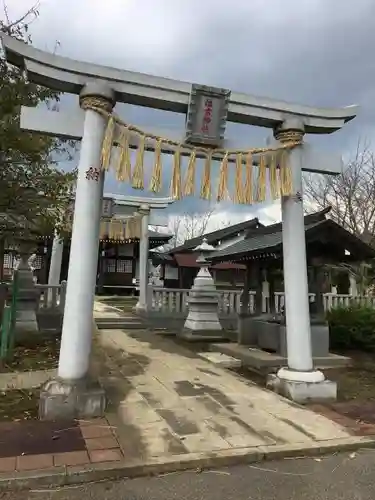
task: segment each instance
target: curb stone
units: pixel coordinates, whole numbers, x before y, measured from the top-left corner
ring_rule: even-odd
[[[375,448],[375,438],[361,437],[350,437],[331,440],[327,442],[318,442],[310,444],[302,443],[291,445],[281,445],[231,449],[208,453],[192,453],[188,455],[156,458],[147,462],[110,462],[80,466],[57,467],[35,471],[4,473],[0,473],[0,491],[19,490],[60,487],[69,485],[93,482],[152,476],[174,472],[181,472],[194,469],[200,470],[222,467],[286,458],[314,457],[329,454],[335,452],[356,451],[366,448]]]

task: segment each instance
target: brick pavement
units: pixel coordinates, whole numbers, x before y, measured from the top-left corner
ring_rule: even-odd
[[[352,401],[340,402],[329,404],[313,404],[309,405],[310,409],[326,417],[342,426],[350,433],[357,436],[375,436],[375,401],[365,401]]]
[[[106,419],[92,419],[94,420],[55,423],[47,422],[16,422],[0,424],[0,473],[6,473],[36,470],[47,470],[59,466],[75,466],[117,461],[123,460],[123,456],[115,432]]]

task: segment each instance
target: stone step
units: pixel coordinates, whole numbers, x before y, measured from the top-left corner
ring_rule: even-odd
[[[106,318],[100,317],[102,318],[95,318],[96,326],[97,324],[98,329],[144,329],[146,325],[140,318],[136,317],[119,317],[111,318],[113,317]]]
[[[121,323],[117,323],[110,322],[106,323],[102,323],[96,325],[99,330],[106,329],[144,329],[145,325],[141,323],[127,322]]]
[[[141,322],[142,320],[141,318],[134,316],[119,316],[115,317],[110,316],[106,317],[99,317],[95,318],[96,323],[106,322],[110,321],[114,323],[129,322]]]
[[[231,369],[236,368],[240,368],[242,363],[240,359],[235,358],[219,352],[201,352],[197,355],[213,364],[223,368],[229,368]]]

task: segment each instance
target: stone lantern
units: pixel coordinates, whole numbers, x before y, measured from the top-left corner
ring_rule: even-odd
[[[36,245],[25,240],[19,242],[19,248],[20,260],[17,271],[18,290],[17,299],[17,307],[15,327],[16,332],[16,336],[18,340],[24,336],[29,339],[31,334],[35,334],[39,333],[36,313],[40,297],[40,292],[35,286],[33,274],[29,261],[30,256]]]
[[[206,237],[201,244],[193,250],[200,253],[196,261],[199,265],[200,269],[195,279],[188,298],[188,315],[182,331],[179,336],[190,341],[200,341],[204,340],[215,341],[219,341],[223,339],[222,330],[218,315],[218,293],[213,279],[208,269],[209,261],[208,255],[215,249],[212,245],[208,244]]]

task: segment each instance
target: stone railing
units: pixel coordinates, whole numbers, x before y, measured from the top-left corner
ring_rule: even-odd
[[[152,293],[150,300],[153,311],[159,311],[165,313],[180,313],[187,314],[187,300],[190,289],[178,289],[168,288],[150,287]]]
[[[236,314],[240,313],[241,305],[241,290],[218,290],[219,296],[219,314],[225,315]]]
[[[176,289],[168,288],[150,287],[152,293],[148,303],[152,304],[152,310],[162,312],[167,314],[172,313],[176,313],[187,314],[188,310],[188,297],[191,289]],[[241,309],[241,290],[219,290],[219,314],[224,315],[235,315],[239,313]],[[250,313],[254,311],[255,296],[257,292],[253,291],[249,291],[249,297],[248,310]]]
[[[150,287],[151,296],[149,300],[152,305],[152,310],[162,312],[166,314],[187,314],[188,310],[188,298],[190,289],[178,289],[155,287]],[[375,307],[375,297],[371,296],[355,296],[340,294],[325,293],[323,297],[324,310],[329,310],[336,307],[342,306],[346,306],[353,302],[363,305],[367,305],[371,307]],[[237,315],[241,310],[241,290],[219,290],[219,314],[224,316]],[[275,292],[274,298],[275,302],[275,312],[280,312],[284,305],[284,292]],[[256,291],[249,291],[248,312],[254,313]],[[263,296],[262,309],[264,313],[269,311],[269,297]],[[309,299],[314,300],[315,294],[309,292]]]
[[[275,302],[275,312],[278,313],[281,311],[284,306],[285,302],[285,297],[284,292],[275,292],[274,296]],[[309,301],[313,301],[315,297],[315,293],[309,293]],[[264,304],[263,307],[263,312],[267,312],[269,309],[269,307],[264,308]],[[263,297],[263,299],[263,305],[265,301]]]
[[[354,296],[347,294],[337,294],[327,293],[323,295],[323,299],[324,309],[328,311],[333,308],[342,307],[346,307],[353,303],[364,306],[373,307],[375,308],[375,296]]]
[[[176,313],[187,314],[188,310],[188,297],[191,289],[179,289],[152,287],[152,296],[150,300],[153,310],[165,313]],[[241,290],[221,290],[218,292],[219,296],[219,313],[225,315],[237,314],[240,312],[241,302],[240,298],[241,294]],[[254,307],[254,298],[255,292],[250,292],[249,303],[249,310],[252,311]]]
[[[66,294],[66,281],[62,281],[60,285],[36,284],[35,287],[40,293],[39,306],[39,310],[52,309],[58,309],[63,312],[64,311]]]

